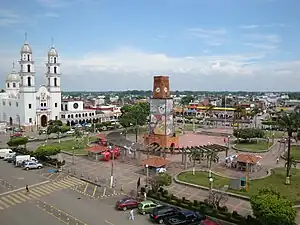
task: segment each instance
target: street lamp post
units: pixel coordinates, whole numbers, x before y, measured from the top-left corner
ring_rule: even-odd
[[[74,153],[75,148],[73,146],[72,148],[72,163],[74,166],[75,162],[75,156],[74,158],[75,153],[74,155],[75,151]]]
[[[114,176],[114,153],[115,155],[114,151],[111,151],[112,153],[111,168],[111,172],[110,183],[110,187],[113,188],[114,184],[113,186]],[[109,145],[109,148],[112,149],[112,147],[113,146]]]
[[[210,195],[212,193],[213,185],[213,178],[211,177],[209,177],[209,182],[210,184],[209,189]]]
[[[225,153],[226,155],[227,158],[228,156],[228,152],[230,148],[230,136],[228,136],[227,144],[227,148]]]
[[[148,188],[149,178],[149,168],[148,164],[145,165],[146,169],[146,185]]]

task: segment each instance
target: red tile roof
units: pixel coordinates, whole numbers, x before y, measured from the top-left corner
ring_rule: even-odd
[[[166,165],[170,162],[169,161],[161,157],[151,157],[153,158],[146,159],[142,161],[142,165],[149,165],[147,166],[158,168]]]
[[[252,154],[238,154],[237,159],[236,157],[236,161],[246,163],[255,164],[262,158],[257,156],[256,156]]]

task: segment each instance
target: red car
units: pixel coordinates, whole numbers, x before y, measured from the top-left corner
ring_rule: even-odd
[[[12,133],[11,137],[21,137],[22,135],[22,133],[21,132],[17,132],[13,134]]]
[[[116,209],[120,210],[124,210],[124,211],[128,209],[130,209],[137,208],[140,202],[133,198],[127,197],[125,198],[124,198],[116,202]]]
[[[201,221],[200,225],[220,225],[220,223],[218,223],[215,221],[213,221],[209,219],[205,219],[204,221]]]

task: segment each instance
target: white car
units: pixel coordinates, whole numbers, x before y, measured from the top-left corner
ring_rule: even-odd
[[[25,170],[38,169],[40,169],[44,166],[40,163],[39,163],[32,161],[28,161],[30,162],[25,162],[24,167]]]
[[[70,130],[65,133],[67,134],[74,134],[75,132],[75,130]]]

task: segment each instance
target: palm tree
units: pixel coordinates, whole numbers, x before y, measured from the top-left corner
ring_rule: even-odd
[[[202,152],[202,150],[198,148],[192,148],[188,156],[191,163],[193,160],[193,175],[195,175],[195,171],[196,161],[199,161],[199,163],[201,162]]]
[[[215,107],[214,105],[209,105],[206,110],[207,113],[211,116],[212,116],[212,113]],[[209,121],[210,121],[210,120],[209,119]]]
[[[254,124],[255,129],[257,125],[257,115],[259,112],[260,111],[258,107],[256,106],[251,110],[252,116],[253,114]]]
[[[246,115],[246,113],[245,109],[241,106],[237,106],[234,113],[233,118],[233,124],[235,124],[235,121],[239,120]],[[239,124],[240,125],[238,121],[237,123],[237,128],[239,128]]]
[[[210,171],[212,164],[212,162],[218,162],[219,158],[217,153],[215,151],[211,150],[207,150],[206,155],[207,162],[207,166],[209,169]]]
[[[278,123],[279,127],[284,128],[288,135],[288,143],[287,156],[286,169],[287,167],[286,174],[286,179],[285,183],[288,184],[290,184],[290,177],[291,161],[291,157],[290,153],[291,149],[291,139],[293,136],[293,132],[298,132],[298,130],[300,126],[300,114],[298,109],[297,109],[290,113],[284,112],[282,112],[278,119]]]

